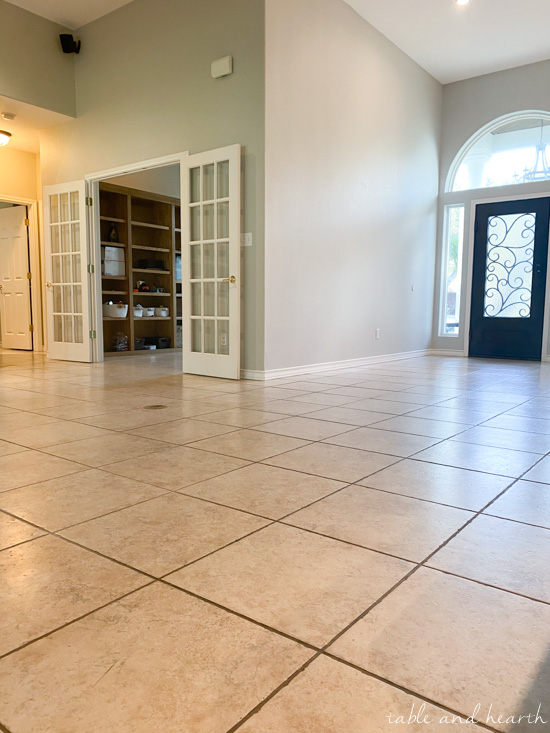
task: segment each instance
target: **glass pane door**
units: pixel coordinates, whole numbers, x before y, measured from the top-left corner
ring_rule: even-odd
[[[240,329],[240,145],[224,149],[201,154],[185,159],[187,165],[182,167],[182,190],[187,197],[186,201],[182,200],[182,210],[188,212],[183,223],[183,263],[184,371],[231,378],[239,378]]]
[[[84,181],[61,186],[49,187],[44,190],[46,239],[46,295],[48,330],[48,355],[53,358],[80,361],[91,361],[89,330],[89,288],[87,268],[88,259]]]

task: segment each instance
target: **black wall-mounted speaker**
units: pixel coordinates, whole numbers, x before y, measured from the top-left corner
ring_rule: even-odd
[[[80,40],[76,42],[72,34],[61,34],[59,36],[63,52],[67,54],[73,53],[77,54],[80,52],[81,44]]]

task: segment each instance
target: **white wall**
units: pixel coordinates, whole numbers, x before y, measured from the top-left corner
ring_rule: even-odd
[[[69,32],[66,28],[4,1],[0,0],[0,95],[5,96],[51,110],[73,116],[75,112],[74,56],[63,54],[59,39],[59,33]]]
[[[266,370],[329,362],[422,349],[430,346],[432,317],[441,94],[441,85],[340,0],[266,0]],[[381,340],[375,340],[375,328],[381,328]]]
[[[175,198],[179,198],[181,185],[180,178],[180,165],[170,165],[106,179],[112,184]]]
[[[243,367],[249,369],[263,369],[264,100],[264,0],[136,0],[79,30],[83,50],[75,60],[78,119],[41,133],[42,177],[45,185],[82,179],[86,174],[181,151],[198,152],[240,142],[244,149],[244,230],[253,233],[254,247],[243,250],[245,303],[243,320],[244,332]],[[210,61],[228,54],[234,55],[234,75],[214,81],[210,74]]]
[[[0,148],[0,199],[4,196],[35,200],[42,197],[37,194],[38,166],[38,158],[36,154],[14,149],[8,146]]]
[[[443,235],[443,204],[465,203],[465,241],[464,245],[461,314],[461,332],[457,338],[438,336],[439,320],[439,288],[436,288],[436,302],[432,343],[435,349],[463,350],[467,345],[465,317],[468,306],[468,266],[471,250],[471,218],[473,214],[472,200],[510,197],[546,193],[550,196],[550,182],[509,186],[445,195],[444,189],[450,166],[464,144],[482,127],[503,115],[526,110],[541,110],[550,112],[550,60],[482,76],[446,85],[443,90],[443,104],[440,181],[441,203],[438,230],[440,243]],[[441,266],[441,247],[438,247],[436,269],[439,277]]]

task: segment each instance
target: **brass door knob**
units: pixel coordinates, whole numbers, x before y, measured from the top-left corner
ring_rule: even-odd
[[[52,283],[51,282],[47,282],[45,283],[46,287],[50,288],[52,287]]]
[[[226,278],[221,281],[224,282],[228,282],[232,284],[233,284],[236,282],[236,278],[235,276],[231,276],[228,278]]]

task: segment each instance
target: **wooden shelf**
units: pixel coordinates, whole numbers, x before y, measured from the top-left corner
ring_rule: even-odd
[[[168,248],[161,248],[152,246],[136,245],[132,245],[132,249],[151,251],[156,252],[169,253],[171,250]]]
[[[134,296],[147,296],[166,297],[171,297],[171,293],[146,292],[142,291],[137,291],[139,292],[132,292],[133,297]]]
[[[103,320],[104,321],[124,321],[128,320],[129,317],[128,316],[122,317],[105,317],[104,315]]]
[[[100,220],[105,221],[107,221],[117,223],[122,223],[126,224],[128,220],[124,219],[107,216],[100,216]]]
[[[115,290],[102,290],[102,294],[105,295],[127,295],[129,291]]]
[[[132,272],[143,273],[156,274],[171,275],[171,271],[169,270],[146,269],[137,268],[132,268]]]
[[[107,280],[126,280],[128,279],[127,276],[119,276],[101,275],[102,279]]]
[[[145,323],[143,322],[156,321],[168,321],[172,320],[171,316],[165,317],[145,317],[141,316],[143,317],[138,317],[134,319],[134,323],[138,322]],[[112,320],[116,320],[118,319],[114,319]]]
[[[108,246],[110,246],[122,248],[126,248],[128,246],[124,243],[107,241],[101,241],[101,245]]]
[[[165,225],[155,224],[143,222],[135,221],[131,221],[132,226],[138,226],[148,228],[161,230],[168,231],[170,230],[170,227]]]

